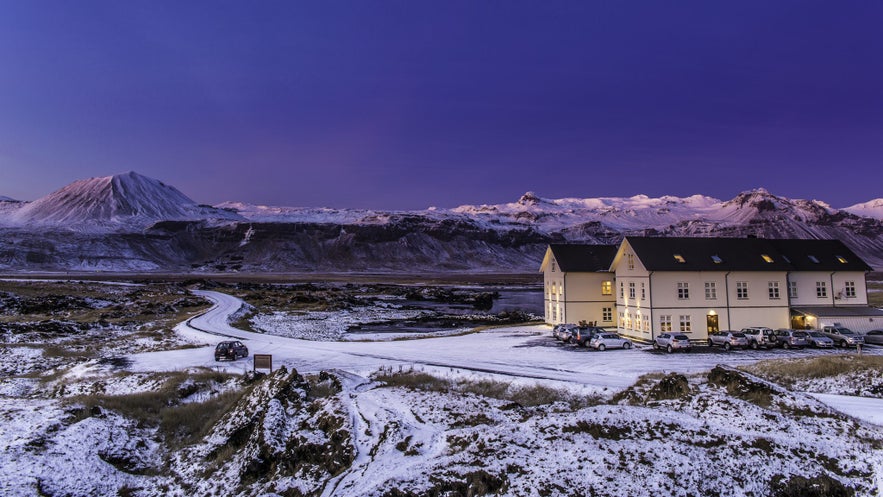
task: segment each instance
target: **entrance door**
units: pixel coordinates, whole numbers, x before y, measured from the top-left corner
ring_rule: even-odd
[[[707,317],[707,329],[708,333],[721,331],[719,329],[719,316],[716,314],[708,314]]]

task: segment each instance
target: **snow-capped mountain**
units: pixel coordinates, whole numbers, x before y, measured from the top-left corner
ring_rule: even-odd
[[[843,210],[858,216],[874,218],[883,220],[883,198],[879,198],[867,202],[854,205],[843,209]]]
[[[761,188],[742,193],[727,201],[700,195],[652,198],[646,196],[548,199],[529,192],[515,202],[495,205],[465,205],[450,209],[431,208],[419,211],[392,211],[266,206],[229,202],[212,207],[199,205],[170,185],[133,173],[79,181],[34,202],[0,202],[0,264],[0,270],[37,270],[312,271],[331,272],[354,271],[535,271],[548,243],[570,242],[613,243],[630,234],[657,236],[707,236],[789,238],[832,238],[842,240],[874,267],[883,267],[883,220],[833,208],[819,200],[797,200],[776,196]]]
[[[0,202],[16,202],[16,200],[6,196],[0,195]]]
[[[178,190],[157,180],[132,172],[111,176],[79,180],[35,201],[24,204],[7,216],[8,222],[15,225],[58,226],[81,229],[97,229],[143,228],[163,220],[194,220],[215,219],[242,220],[239,216],[226,211],[199,205]]]

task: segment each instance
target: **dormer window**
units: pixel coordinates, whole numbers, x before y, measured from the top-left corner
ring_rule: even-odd
[[[781,257],[785,262],[790,264],[791,263],[790,259],[786,256],[782,255]]]
[[[678,254],[674,254],[674,258],[676,262],[680,263],[684,263],[686,262],[684,257],[682,255]]]
[[[771,257],[767,254],[761,254],[761,258],[767,263],[773,263],[774,261],[772,257]]]
[[[712,261],[716,264],[720,264],[724,261],[717,255],[712,255],[711,257]]]
[[[842,256],[838,255],[835,256],[835,257],[840,263],[845,264],[848,262],[846,258]]]
[[[809,260],[814,263],[817,264],[821,263],[820,262],[818,258],[816,256],[812,255],[808,255]]]

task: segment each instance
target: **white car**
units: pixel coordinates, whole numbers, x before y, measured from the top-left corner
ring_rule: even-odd
[[[632,347],[632,342],[614,333],[603,333],[593,337],[589,343],[592,348],[603,351],[609,348],[619,348],[628,349]]]

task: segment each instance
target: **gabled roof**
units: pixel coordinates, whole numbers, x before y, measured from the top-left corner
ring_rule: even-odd
[[[683,237],[671,238],[649,237],[625,237],[629,244],[646,269],[650,271],[859,271],[871,271],[869,266],[838,240],[810,240],[796,239],[780,240],[756,238],[701,238]],[[837,256],[846,261],[842,263]]]
[[[616,245],[596,245],[574,244],[550,244],[549,248],[562,272],[603,272],[608,271],[618,248]]]

